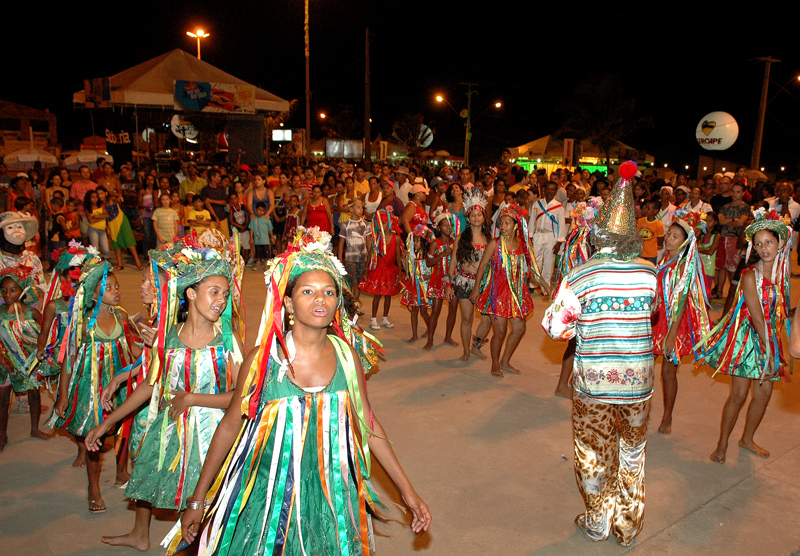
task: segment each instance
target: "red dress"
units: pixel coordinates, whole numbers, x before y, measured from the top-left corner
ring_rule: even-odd
[[[398,241],[396,233],[390,233],[391,238],[386,247],[386,254],[382,255],[377,250],[372,255],[378,258],[375,267],[368,270],[359,285],[359,290],[375,295],[384,295],[393,296],[400,292],[401,286],[399,278],[400,272],[396,262]]]
[[[315,207],[309,203],[307,209],[306,224],[306,228],[319,227],[320,231],[325,231],[329,233],[332,233],[324,202],[320,202],[320,204]]]
[[[524,319],[533,312],[534,306],[528,290],[527,282],[529,270],[522,246],[510,253],[511,268],[512,276],[507,276],[502,264],[500,239],[497,245],[487,272],[484,275],[480,285],[480,293],[476,303],[476,308],[483,314],[488,314],[495,317]]]
[[[429,221],[429,217],[427,213],[422,205],[418,205],[413,201],[408,201],[415,206],[415,212],[414,216],[410,219],[410,224],[412,231],[418,224],[427,225]]]
[[[428,290],[428,299],[446,299],[444,279],[449,268],[451,256],[447,256],[442,258],[436,266],[432,267]],[[439,255],[448,247],[452,247],[453,242],[445,242],[437,238],[435,241],[436,248],[433,256]]]

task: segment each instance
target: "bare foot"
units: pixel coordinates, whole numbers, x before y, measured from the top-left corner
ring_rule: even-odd
[[[658,429],[658,433],[667,435],[671,434],[671,421],[667,422],[662,420],[662,421]]]
[[[120,486],[126,483],[130,478],[130,473],[126,471],[122,471],[124,472],[118,472],[115,481],[115,486],[119,487]]]
[[[562,387],[560,384],[555,391],[555,395],[564,398],[569,399],[573,399],[573,390],[569,387]]]
[[[499,378],[503,378],[504,374],[502,372],[499,368],[494,368],[494,366],[491,370],[491,376]]]
[[[416,334],[406,341],[409,343],[412,343],[418,340],[419,338]]]
[[[421,338],[427,338],[428,334],[428,333],[427,329],[426,331],[422,333]]]
[[[470,352],[468,351],[464,351],[459,359],[462,361],[468,361],[470,357]]]
[[[451,338],[445,338],[443,342],[443,343],[448,344],[452,346],[458,346],[459,344]]]
[[[503,364],[502,362],[500,365],[500,369],[503,371],[509,372],[515,374],[521,374],[521,371],[517,369],[508,363]]]
[[[30,436],[34,438],[38,438],[43,440],[47,440],[51,438],[51,435],[44,432],[38,429],[30,431]]]
[[[125,546],[133,548],[143,552],[148,550],[150,545],[148,538],[143,538],[130,533],[131,534],[116,536],[102,536],[101,541],[106,544],[114,546]]]
[[[716,450],[711,454],[710,459],[715,462],[722,464],[724,464],[726,459],[726,453],[727,447],[722,447],[718,446]]]
[[[750,451],[756,455],[763,458],[770,458],[770,452],[762,448],[753,442],[754,441],[746,442],[741,439],[738,443],[740,447]]]
[[[86,457],[85,453],[80,453],[73,462],[72,466],[76,468],[80,468],[85,467],[86,463]]]
[[[432,342],[428,341],[423,347],[423,349],[427,351],[431,351],[432,347]]]
[[[486,357],[487,356],[483,354],[480,350],[480,349],[474,347],[470,349],[470,355],[475,356],[485,361]]]

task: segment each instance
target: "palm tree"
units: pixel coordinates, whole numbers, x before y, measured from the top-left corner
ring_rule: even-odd
[[[572,98],[562,106],[565,116],[565,122],[555,135],[559,138],[573,137],[579,145],[585,138],[590,140],[606,155],[606,164],[610,164],[611,150],[621,139],[639,129],[652,126],[652,118],[633,118],[635,100],[624,96],[622,87],[617,77],[609,74],[602,74],[580,84],[573,90]]]

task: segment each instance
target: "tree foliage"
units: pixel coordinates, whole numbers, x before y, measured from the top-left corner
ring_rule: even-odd
[[[610,162],[612,148],[626,136],[639,129],[652,127],[652,118],[634,117],[635,99],[626,98],[621,84],[615,75],[603,74],[589,79],[581,83],[573,90],[571,98],[561,107],[565,117],[564,123],[555,135],[559,138],[575,138],[577,142],[588,139],[606,155],[606,163]]]

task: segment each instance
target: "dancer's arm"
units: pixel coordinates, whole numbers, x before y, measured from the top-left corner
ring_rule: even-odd
[[[109,431],[113,425],[135,411],[143,405],[150,399],[154,387],[150,383],[150,377],[148,373],[147,380],[138,385],[122,404],[110,414],[97,426],[88,432],[85,438],[85,445],[89,451],[98,451],[102,445],[102,437]]]
[[[56,301],[52,300],[45,305],[43,314],[40,333],[37,339],[37,358],[41,359],[47,345],[47,341],[52,324],[56,316]]]
[[[238,435],[245,417],[241,414],[242,389],[249,371],[259,351],[256,346],[245,358],[239,370],[239,375],[236,388],[232,395],[228,409],[218,425],[208,449],[203,467],[193,493],[189,500],[203,502],[212,483]],[[203,517],[203,509],[193,510],[188,507],[181,518],[182,536],[189,543],[193,542],[199,530],[199,526]]]
[[[381,424],[372,411],[366,393],[364,372],[359,358],[354,349],[350,348],[356,365],[361,399],[365,417],[368,421],[368,425],[375,435],[368,434],[369,448],[389,476],[397,487],[405,503],[413,515],[411,526],[415,533],[426,531],[430,525],[432,519],[428,506],[416,492],[401,465]]]
[[[470,299],[474,305],[480,293],[479,288],[482,280],[492,256],[493,256],[496,248],[496,240],[492,238],[487,245],[477,270],[475,280],[475,286],[472,293],[470,295]]]

